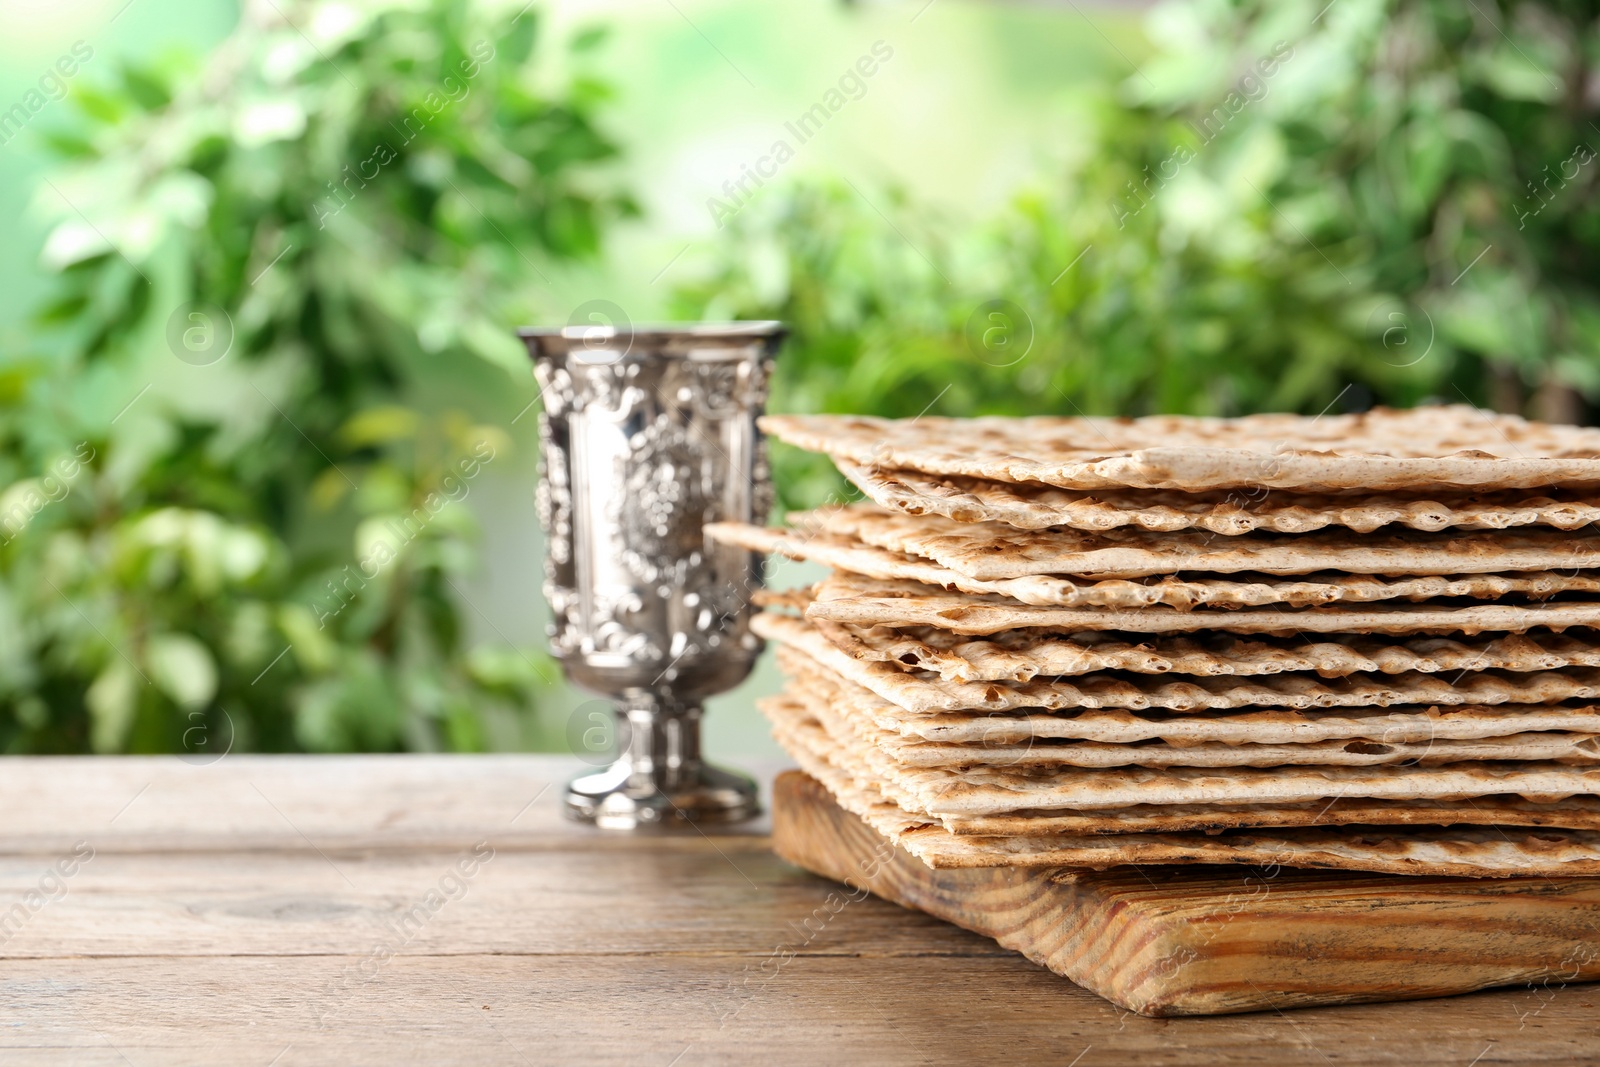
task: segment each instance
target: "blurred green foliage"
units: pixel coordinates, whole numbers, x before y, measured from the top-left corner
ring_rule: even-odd
[[[1600,200],[1595,197],[1600,6],[1593,3],[1417,0],[1199,0],[1157,8],[1147,23],[1157,54],[1097,104],[1096,133],[1080,167],[1021,197],[983,228],[963,231],[906,198],[849,183],[805,186],[755,201],[730,226],[721,265],[679,295],[685,317],[785,318],[795,328],[774,385],[774,407],[785,410],[963,414],[1320,411],[1365,402],[1471,401],[1558,418],[1581,418],[1600,389]],[[782,448],[774,458],[787,504],[806,507],[844,488],[825,460]]]
[[[460,580],[477,561],[468,497],[511,440],[432,394],[443,380],[526,381],[525,356],[509,336],[550,266],[592,258],[610,224],[637,212],[611,167],[619,151],[601,129],[609,87],[550,65],[587,69],[600,32],[541,44],[537,8],[450,0],[375,0],[359,5],[250,0],[238,31],[199,66],[174,60],[71,80],[78,122],[46,135],[61,161],[39,193],[57,221],[44,250],[54,289],[36,319],[34,349],[0,359],[0,751],[17,752],[413,749],[562,746],[537,713],[556,672],[541,656],[507,647],[465,648]],[[774,382],[775,409],[889,414],[1234,412],[1465,400],[1552,417],[1585,417],[1600,398],[1600,305],[1597,301],[1600,4],[1501,0],[1189,0],[1156,8],[1146,22],[1154,54],[1119,86],[1091,91],[1089,145],[977,226],[864,178],[765,187],[712,242],[720,261],[674,297],[682,318],[784,318],[795,329]],[[773,455],[785,503],[804,507],[845,489],[827,461],[779,447]]]
[[[516,649],[464,649],[458,579],[474,565],[473,524],[463,503],[480,473],[511,447],[505,432],[417,396],[423,369],[483,361],[525,379],[526,358],[507,330],[543,263],[592,255],[605,225],[636,210],[605,167],[618,152],[595,123],[608,89],[583,77],[548,86],[535,56],[539,12],[436,0],[325,6],[278,0],[247,5],[239,30],[195,70],[178,63],[122,69],[112,84],[75,80],[72,99],[86,122],[51,137],[65,163],[39,195],[60,217],[43,251],[58,280],[38,318],[39,352],[0,365],[0,709],[0,749],[6,752],[292,750],[484,749],[495,729],[519,746],[538,742],[537,698],[556,675],[551,665]],[[600,35],[583,33],[569,49],[594,49]]]

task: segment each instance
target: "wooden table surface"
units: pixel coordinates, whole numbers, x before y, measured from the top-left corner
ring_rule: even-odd
[[[829,909],[830,884],[775,859],[759,824],[737,832],[619,836],[565,823],[559,813],[560,783],[580,766],[554,757],[229,757],[205,767],[170,758],[8,760],[0,777],[0,955],[0,1063],[99,1064],[626,1064],[779,1063],[1332,1064],[1600,1063],[1600,987],[1545,984],[1444,1000],[1199,1019],[1151,1020],[1125,1013],[976,935],[870,897]]]

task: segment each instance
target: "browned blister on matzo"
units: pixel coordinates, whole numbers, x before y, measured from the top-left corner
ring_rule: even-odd
[[[1317,492],[1353,490],[1389,492],[1600,486],[1600,430],[1543,424],[1460,406],[1399,411],[1379,408],[1362,414],[1309,417],[1276,414],[1224,419],[1172,415],[1100,419],[1045,417],[955,419],[927,416],[906,420],[844,415],[781,415],[762,418],[761,428],[792,445],[838,457],[859,465],[1084,490],[1131,488],[1188,491],[1260,487]]]
[[[1366,533],[1391,525],[1427,532],[1446,530],[1502,530],[1525,526],[1547,526],[1563,530],[1578,530],[1600,520],[1600,493],[1556,490],[1545,492],[1517,490],[1480,494],[1428,493],[1418,496],[1357,494],[1300,494],[1274,490],[1192,492],[1114,489],[1091,492],[865,466],[836,458],[839,469],[875,503],[911,515],[938,515],[963,522],[996,522],[1031,530],[1061,527],[1092,532],[1126,528],[1163,532],[1200,530],[1229,537],[1259,531],[1301,535],[1334,526]]]

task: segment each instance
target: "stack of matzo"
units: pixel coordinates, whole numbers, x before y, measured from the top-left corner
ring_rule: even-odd
[[[1600,874],[1600,534],[1600,433],[1453,407],[1322,417],[909,420],[782,416],[763,420],[773,436],[829,455],[871,501],[792,516],[788,531],[722,523],[709,528],[718,540],[828,565],[834,573],[812,589],[766,594],[756,631],[775,642],[790,686],[763,706],[783,746],[848,809],[933,866],[1234,862],[1458,875]]]

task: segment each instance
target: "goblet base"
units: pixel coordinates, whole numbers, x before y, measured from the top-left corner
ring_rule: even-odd
[[[607,829],[630,830],[698,824],[725,824],[750,819],[760,812],[757,784],[747,776],[703,764],[677,768],[668,783],[658,783],[650,773],[639,771],[630,760],[624,759],[600,771],[581,776],[568,784],[564,807],[569,818]]]

